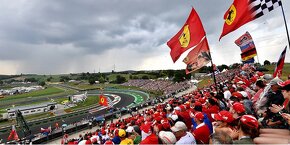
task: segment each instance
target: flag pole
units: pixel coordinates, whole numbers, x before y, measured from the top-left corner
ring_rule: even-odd
[[[216,90],[218,93],[218,88],[215,76],[215,73],[212,59],[210,50],[209,52],[210,60],[211,61],[211,65],[213,76],[214,81]]]
[[[290,42],[288,30],[287,24],[285,16],[283,7],[282,2],[281,0],[281,7],[284,20],[284,22],[286,30],[288,40],[289,50],[290,48]]]

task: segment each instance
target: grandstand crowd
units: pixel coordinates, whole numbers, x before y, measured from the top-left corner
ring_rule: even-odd
[[[127,82],[122,84],[122,85],[127,86],[132,86],[139,87],[145,90],[152,91],[161,91],[164,93],[162,94],[168,95],[173,93],[177,91],[178,90],[183,90],[190,87],[190,83],[186,82],[188,81],[181,82],[177,83],[179,82],[173,83],[172,81],[166,80],[154,80],[136,79],[132,79],[134,80],[130,80]]]
[[[198,89],[181,97],[173,97],[160,104],[156,105],[149,109],[144,110],[127,118],[105,125],[95,131],[84,134],[80,134],[78,138],[70,138],[66,134],[62,140],[62,144],[157,144],[289,144],[290,138],[289,126],[290,122],[289,106],[290,92],[290,80],[283,81],[278,78],[274,78],[270,75],[262,72],[257,72],[253,66],[247,65],[239,69],[230,70],[217,75],[218,83],[210,85],[201,89]],[[128,83],[146,87],[149,80],[136,80]],[[163,82],[155,86],[167,84]]]

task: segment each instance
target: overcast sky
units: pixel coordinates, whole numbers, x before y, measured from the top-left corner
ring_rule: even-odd
[[[217,65],[226,64],[228,65],[236,62],[240,62],[240,48],[234,44],[235,40],[247,31],[252,35],[256,46],[260,63],[263,63],[264,60],[277,61],[281,52],[288,43],[281,8],[279,8],[268,14],[243,26],[239,29],[227,35],[219,42],[218,39],[221,33],[223,25],[223,16],[225,12],[234,0],[0,0],[1,3],[0,8],[0,74],[15,74],[26,73],[49,74],[69,73],[92,72],[105,72],[110,71],[115,68],[116,71],[135,70],[184,69],[185,65],[181,60],[186,56],[187,52],[183,54],[177,62],[173,63],[170,56],[170,50],[166,43],[170,38],[176,34],[183,25],[189,15],[192,6],[196,9],[201,19],[207,34],[213,60]],[[282,0],[288,25],[290,27],[290,0]],[[286,56],[286,62],[290,61],[288,49]]]

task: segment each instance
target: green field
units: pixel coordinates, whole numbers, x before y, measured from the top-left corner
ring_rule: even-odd
[[[48,87],[48,88],[41,90],[34,91],[27,93],[20,94],[16,95],[7,96],[4,98],[0,99],[1,101],[14,100],[24,98],[31,97],[35,97],[48,95],[60,93],[64,92],[64,90],[54,87]]]

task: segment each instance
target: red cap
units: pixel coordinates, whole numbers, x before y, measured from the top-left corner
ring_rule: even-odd
[[[257,120],[254,116],[250,115],[244,115],[240,118],[240,122],[250,127],[258,128],[259,125]]]
[[[196,101],[194,105],[197,106],[202,106],[202,104],[200,102]]]
[[[179,107],[181,110],[182,111],[186,110],[186,106],[184,105],[180,105]]]
[[[243,104],[238,102],[235,102],[233,105],[233,109],[238,113],[244,113],[245,112],[245,108]]]
[[[205,118],[204,117],[203,113],[199,112],[196,112],[194,115],[194,116],[197,120],[201,121]]]
[[[105,145],[114,145],[114,144],[111,140],[107,140],[104,144]]]
[[[149,123],[147,124],[142,125],[140,129],[146,133],[152,132],[151,131],[151,124]]]
[[[278,82],[277,84],[282,87],[284,87],[290,84],[290,80],[287,80],[283,82]]]
[[[232,114],[228,111],[221,111],[217,114],[211,114],[212,118],[218,121],[223,121],[229,123],[231,123],[234,119]]]
[[[237,99],[242,99],[243,97],[243,95],[241,93],[237,92],[233,92],[232,95],[234,97],[239,98]]]

